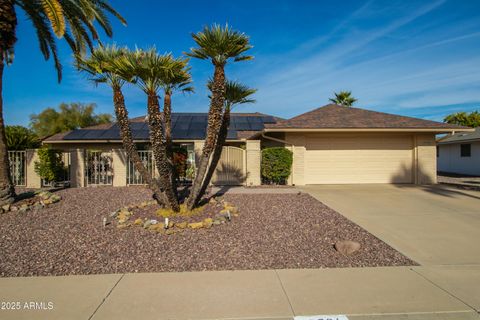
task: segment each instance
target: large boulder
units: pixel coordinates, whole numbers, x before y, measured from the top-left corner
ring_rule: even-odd
[[[360,243],[353,241],[347,240],[343,240],[341,241],[337,241],[334,246],[337,251],[345,255],[349,255],[359,250],[361,246]]]

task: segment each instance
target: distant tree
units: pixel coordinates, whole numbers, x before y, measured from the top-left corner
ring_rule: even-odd
[[[7,147],[8,150],[22,150],[36,148],[40,147],[40,141],[37,135],[31,130],[22,126],[6,126],[5,131],[6,135]]]
[[[444,118],[444,122],[451,124],[455,124],[464,126],[473,127],[480,127],[480,112],[476,111],[474,111],[470,113],[464,112],[459,112],[448,115]]]
[[[352,106],[352,105],[358,100],[351,95],[351,91],[341,91],[338,93],[334,93],[335,97],[336,98],[330,98],[329,100],[334,103],[340,105],[348,107]]]
[[[30,126],[35,133],[40,137],[46,137],[58,133],[85,127],[112,122],[112,118],[110,114],[100,114],[96,115],[94,112],[96,105],[92,103],[88,104],[78,103],[71,103],[69,104],[63,103],[59,106],[58,111],[52,108],[47,108],[38,114],[34,114],[30,116],[31,121]]]

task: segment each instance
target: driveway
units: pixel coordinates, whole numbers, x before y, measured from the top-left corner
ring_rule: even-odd
[[[311,185],[300,188],[350,219],[410,258],[418,262],[421,266],[411,268],[412,271],[477,311],[480,311],[480,240],[480,191],[459,190],[453,187],[439,185],[425,186],[399,185]]]
[[[322,202],[334,209],[380,238],[396,249],[423,265],[480,265],[480,192],[463,190],[437,185],[432,186],[388,185],[312,185],[301,188]]]

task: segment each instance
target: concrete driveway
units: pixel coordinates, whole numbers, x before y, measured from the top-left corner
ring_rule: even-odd
[[[455,188],[437,185],[430,186],[392,185],[312,185],[301,188],[316,198],[366,229],[412,259],[423,265],[480,265],[480,192],[460,190]]]
[[[423,278],[479,312],[480,308],[480,250],[480,192],[463,190],[452,187],[437,185],[428,186],[392,185],[313,185],[300,188],[353,221],[407,256],[418,262],[422,266],[410,268]]]

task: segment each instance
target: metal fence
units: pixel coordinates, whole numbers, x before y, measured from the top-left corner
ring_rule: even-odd
[[[15,186],[26,186],[26,151],[8,151],[9,160],[10,164],[10,172],[12,180]]]
[[[132,160],[128,156],[127,167],[127,176],[126,174],[127,181],[127,185],[142,185],[146,184],[141,174],[136,169]],[[153,177],[154,173],[153,154],[151,150],[142,150],[137,152],[143,164],[151,176]]]
[[[88,150],[86,153],[86,181],[87,185],[113,185],[113,163],[112,152],[108,151],[94,151]]]

